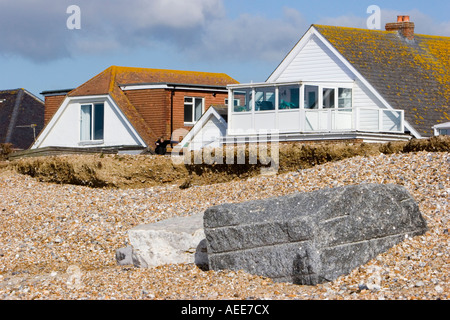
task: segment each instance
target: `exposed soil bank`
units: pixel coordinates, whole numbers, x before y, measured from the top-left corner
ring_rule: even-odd
[[[227,164],[226,151],[222,152],[223,156],[217,161],[208,163],[195,164],[193,153],[191,164],[177,164],[170,155],[166,156],[148,155],[112,155],[108,154],[53,156],[20,159],[8,162],[0,162],[0,170],[15,170],[20,173],[31,176],[45,182],[80,185],[99,188],[142,188],[165,184],[175,184],[183,188],[187,188],[193,185],[201,185],[225,182],[237,179],[244,179],[260,175],[262,168],[268,168],[278,164],[277,173],[290,172],[308,168],[331,161],[337,161],[357,156],[373,156],[382,153],[387,154],[425,151],[432,152],[450,152],[450,136],[440,136],[424,140],[418,140],[414,139],[408,142],[394,142],[385,144],[347,143],[337,143],[305,144],[297,142],[280,144],[278,158],[270,156],[271,146],[263,153],[268,153],[269,157],[249,158],[249,148],[246,148],[245,153],[240,154],[238,149],[234,150],[234,159],[233,164]],[[239,156],[245,160],[245,164],[236,164]]]

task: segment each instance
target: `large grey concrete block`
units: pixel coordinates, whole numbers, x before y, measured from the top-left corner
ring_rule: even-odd
[[[406,235],[413,236],[422,234],[428,229],[415,201],[404,187],[395,185],[382,185],[366,184],[321,190],[308,193],[299,193],[286,196],[237,204],[224,204],[207,209],[204,214],[204,230],[207,241],[208,260],[210,269],[215,270],[227,269],[234,270],[244,270],[250,273],[265,276],[280,281],[312,285],[333,280],[364,264],[404,239]]]

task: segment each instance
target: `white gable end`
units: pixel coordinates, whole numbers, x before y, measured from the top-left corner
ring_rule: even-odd
[[[195,150],[206,147],[210,147],[214,148],[219,146],[220,139],[226,135],[226,125],[225,125],[215,117],[211,116],[205,124],[200,131],[195,134],[192,140],[190,147],[191,150]]]
[[[214,108],[215,107],[210,107],[202,116],[197,122],[194,126],[187,134],[180,143],[178,147],[185,148],[189,151],[195,150],[199,150],[203,148],[208,147],[214,148],[220,146],[222,138],[226,136],[227,132],[227,124],[225,121]]]
[[[351,72],[317,37],[315,34],[312,34],[298,53],[294,57],[290,57],[291,61],[279,75],[275,78],[271,78],[269,82],[286,82],[303,80],[304,81],[351,81],[355,79],[355,77]]]
[[[101,147],[124,146],[146,146],[143,141],[125,116],[117,106],[110,96],[97,96],[95,97],[89,96],[87,97],[66,98],[49,123],[31,148],[32,149],[47,147]],[[104,103],[104,137],[102,141],[85,142],[81,141],[81,105],[92,103]]]
[[[353,90],[353,108],[367,108],[394,109],[389,104],[373,87],[333,46],[312,26],[291,51],[267,80],[267,82],[283,82],[306,81],[326,81],[343,82],[354,81]],[[411,126],[405,121],[404,126],[417,138],[421,138],[420,134]]]

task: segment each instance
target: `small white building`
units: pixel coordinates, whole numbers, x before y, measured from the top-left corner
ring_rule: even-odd
[[[445,135],[449,135],[450,137],[450,122],[446,122],[448,123],[443,123],[435,126],[433,127],[435,136]]]
[[[201,117],[180,143],[177,150],[181,148],[186,148],[187,151],[199,150],[205,148],[218,148],[222,143],[223,137],[225,137],[227,133],[227,125],[226,118],[227,110],[223,108],[215,106],[211,106]]]

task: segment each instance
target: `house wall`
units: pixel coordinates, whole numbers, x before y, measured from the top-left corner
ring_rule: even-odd
[[[291,61],[285,69],[279,75],[276,79],[270,79],[270,81],[278,81],[282,82],[297,81],[355,81],[353,88],[353,107],[385,108],[382,103],[357,77],[342,61],[337,58],[334,54],[314,33],[309,40],[295,57],[290,57]]]
[[[167,127],[167,123],[170,118],[170,92],[164,89],[146,89],[142,90],[132,90],[124,91],[127,97],[143,118],[149,125],[157,136],[167,135],[168,132]]]
[[[51,118],[56,112],[61,105],[64,100],[66,96],[64,95],[56,95],[52,96],[46,96],[45,99],[44,123],[44,125],[48,124]]]
[[[182,128],[188,131],[192,128],[192,125],[185,125],[184,120],[184,97],[197,97],[204,98],[204,112],[206,112],[211,105],[224,105],[225,101],[228,97],[228,92],[215,92],[215,97],[212,92],[203,92],[195,91],[179,90],[181,91],[176,91],[173,98],[174,106],[173,110],[174,114],[174,121],[173,128],[174,130]]]
[[[220,146],[220,138],[226,136],[227,131],[227,127],[225,123],[220,122],[215,116],[211,116],[206,122],[200,130],[194,134],[190,142],[189,146],[189,150],[198,150],[207,147],[212,148],[216,148]]]
[[[119,110],[111,104],[111,101],[106,98],[102,99],[97,98],[94,100],[87,99],[83,101],[73,101],[63,105],[38,139],[32,148],[40,148],[49,146],[64,147],[88,147],[131,146],[138,146],[142,145],[138,138]],[[104,112],[104,139],[102,143],[84,144],[80,144],[80,109],[81,104],[90,103],[96,103],[98,102],[104,102],[105,107]]]
[[[126,90],[124,93],[143,118],[149,125],[157,136],[171,137],[171,97],[172,91],[165,89],[145,89],[141,90]],[[80,107],[80,103],[70,103],[59,117],[59,119],[52,129],[52,134],[45,137],[45,141],[38,147],[51,146],[66,146],[73,147],[79,145]],[[204,98],[204,113],[212,105],[225,104],[225,99],[228,98],[228,93],[218,92],[202,91],[178,90],[174,92],[173,101],[174,119],[173,130],[181,129],[173,138],[177,140],[185,135],[193,126],[184,124],[184,98],[188,96]],[[137,144],[137,139],[131,134],[127,130],[123,131],[126,126],[118,120],[117,115],[113,116],[114,112],[109,104],[109,108],[105,108],[105,137],[104,146],[119,145],[133,145]],[[47,125],[52,118],[64,101],[65,96],[47,96],[45,102],[45,119]],[[55,130],[59,134],[54,134]]]
[[[173,139],[177,141],[183,136],[192,128],[192,125],[185,125],[184,120],[184,101],[185,97],[197,97],[204,98],[204,113],[211,105],[224,104],[228,97],[228,93],[221,92],[217,92],[213,95],[214,92],[206,91],[175,90],[173,94],[173,125],[171,128],[171,101],[172,90],[162,89],[145,89],[141,90],[130,90],[124,91],[129,100],[136,108],[150,126],[157,136],[165,136],[167,139],[172,136],[171,129],[178,130]]]
[[[276,80],[282,82],[297,81],[301,80],[308,81],[350,81],[354,79],[353,75],[350,71],[344,64],[334,57],[330,50],[313,34],[312,37],[299,53]]]
[[[319,35],[312,33],[300,41],[297,45],[267,80],[268,83],[275,83],[304,82],[324,88],[346,87],[352,87],[352,110],[331,109],[315,110],[302,109],[256,112],[249,112],[233,113],[229,122],[229,134],[234,135],[245,135],[248,130],[257,132],[262,129],[271,130],[277,130],[281,133],[302,133],[355,131],[403,133],[403,113],[399,111],[389,110],[379,96],[362,77],[331,48],[327,44],[326,40],[322,41]],[[318,103],[324,103],[319,95]],[[300,93],[300,97],[308,95]]]

